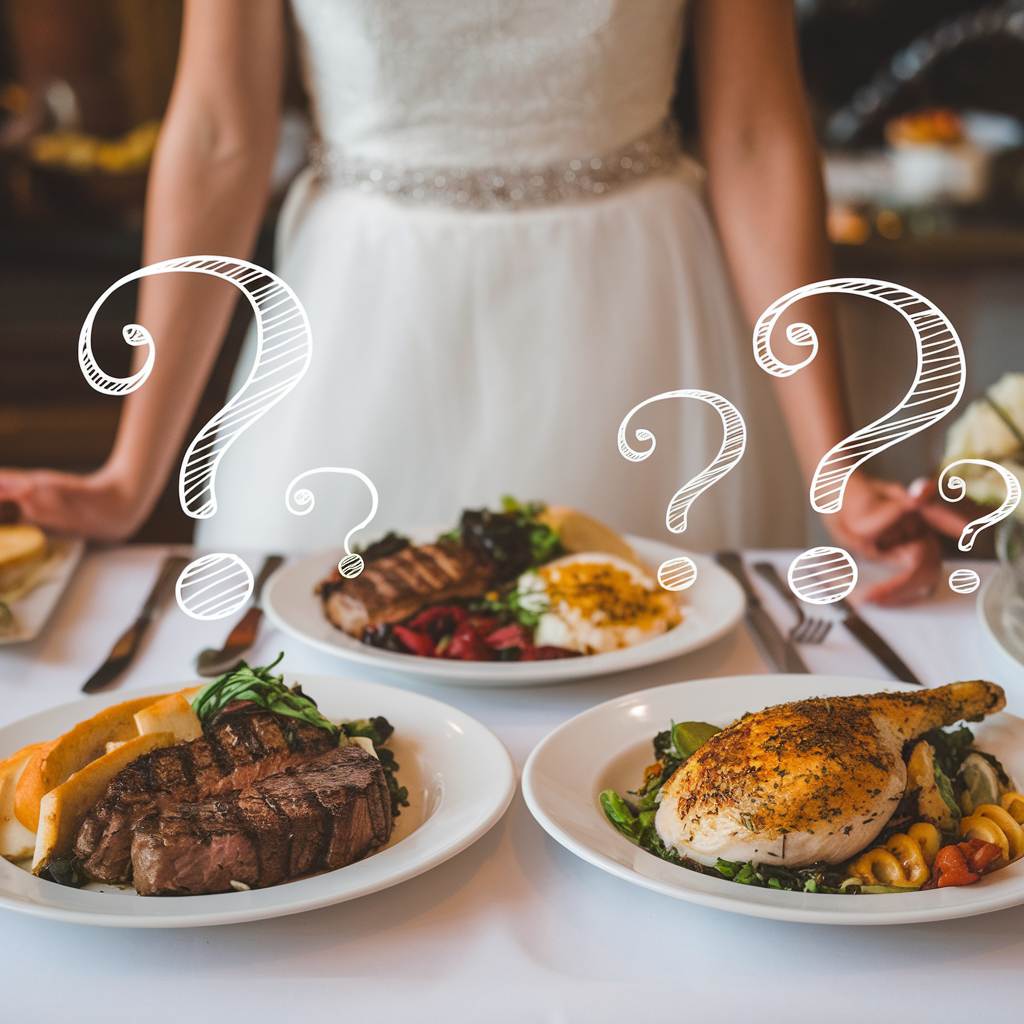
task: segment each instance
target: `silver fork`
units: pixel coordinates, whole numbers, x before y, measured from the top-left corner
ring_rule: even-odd
[[[753,568],[787,601],[797,614],[799,620],[789,633],[789,638],[793,643],[810,644],[820,644],[825,640],[833,624],[831,620],[806,616],[800,601],[781,577],[773,564],[769,562],[758,562]]]

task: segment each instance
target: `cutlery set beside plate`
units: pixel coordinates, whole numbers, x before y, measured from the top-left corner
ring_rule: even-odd
[[[766,610],[739,554],[721,551],[715,560],[694,555],[698,580],[685,594],[684,622],[663,635],[623,650],[551,662],[462,662],[410,656],[364,645],[331,626],[313,589],[337,554],[329,551],[288,565],[278,556],[268,557],[256,582],[251,606],[228,634],[222,649],[201,651],[197,671],[208,677],[231,671],[254,642],[262,613],[289,635],[351,663],[376,665],[434,681],[473,687],[544,685],[611,673],[677,657],[713,642],[745,619],[765,659],[783,674],[685,682],[632,693],[587,710],[559,727],[534,749],[523,772],[523,792],[532,815],[557,842],[588,862],[627,881],[681,899],[742,913],[785,920],[841,924],[904,923],[978,914],[1024,902],[1024,870],[1007,870],[993,883],[943,894],[911,893],[894,901],[884,896],[845,897],[750,888],[683,869],[634,846],[608,824],[598,797],[609,786],[626,793],[651,759],[650,741],[670,721],[706,721],[722,727],[748,710],[790,700],[869,692],[887,686],[871,680],[810,674],[797,646],[822,642],[838,621],[901,681],[888,690],[912,690],[921,683],[886,642],[847,603],[836,620],[806,611],[769,561],[755,564],[756,574],[783,597],[797,618],[786,636]],[[396,727],[397,755],[412,799],[394,838],[380,851],[348,867],[266,889],[217,895],[151,898],[103,885],[74,890],[36,878],[22,868],[0,860],[0,906],[34,915],[84,923],[139,927],[178,927],[261,919],[343,901],[395,884],[441,863],[478,839],[502,816],[515,789],[515,770],[501,742],[484,726],[455,708],[402,689],[348,679],[295,676],[329,718],[382,714]],[[147,628],[173,596],[174,583],[187,559],[167,557],[138,616],[83,688],[89,694],[116,684],[132,659]],[[58,707],[0,729],[0,758],[68,727],[117,699],[105,696]],[[1024,774],[1024,723],[1003,713],[986,726],[1005,765]],[[649,565],[680,554],[677,549],[642,537],[628,540]]]

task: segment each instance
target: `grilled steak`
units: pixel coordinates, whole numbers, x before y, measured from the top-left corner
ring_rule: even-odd
[[[352,636],[361,637],[366,627],[385,622],[400,622],[430,604],[483,595],[490,585],[493,567],[473,551],[454,541],[441,540],[436,543],[406,548],[394,554],[371,561],[355,579],[344,579],[336,572],[321,584],[320,591],[328,618],[336,626]]]
[[[99,881],[122,884],[132,881],[131,852],[132,828],[137,821],[169,802],[202,801],[211,793],[229,791],[251,785],[259,775],[279,772],[288,765],[330,749],[336,742],[326,730],[291,717],[276,715],[249,703],[223,712],[202,737],[190,742],[158,749],[135,760],[111,780],[106,792],[84,821],[77,836],[74,849],[88,875]]]
[[[136,823],[131,849],[135,888],[142,895],[189,895],[230,891],[233,881],[258,889],[311,873],[339,868],[359,859],[388,842],[392,826],[391,805],[384,773],[377,759],[357,745],[336,748],[287,767],[282,771],[226,794],[198,802],[184,802],[166,806]]]

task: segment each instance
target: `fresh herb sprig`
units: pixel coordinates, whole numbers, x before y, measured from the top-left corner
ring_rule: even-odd
[[[321,714],[312,699],[302,693],[298,686],[290,689],[283,683],[283,675],[273,676],[270,671],[285,657],[283,652],[269,666],[252,668],[244,660],[236,669],[217,678],[202,689],[193,700],[192,705],[204,729],[229,704],[236,701],[248,701],[277,714],[295,718],[326,730],[337,738],[341,731]]]

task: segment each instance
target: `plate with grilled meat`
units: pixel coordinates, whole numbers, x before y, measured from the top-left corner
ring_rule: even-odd
[[[677,657],[711,643],[735,627],[743,613],[743,595],[734,580],[711,559],[689,554],[698,572],[686,591],[667,591],[656,579],[659,565],[687,554],[672,546],[643,538],[623,537],[577,510],[507,502],[503,511],[465,510],[457,527],[447,532],[413,531],[418,541],[392,533],[362,551],[363,568],[354,578],[341,572],[341,551],[322,552],[281,568],[268,582],[263,601],[267,616],[284,631],[319,649],[347,660],[458,685],[540,685],[621,671]]]
[[[974,916],[1024,903],[1024,799],[1015,780],[1024,780],[1024,721],[1006,713],[1002,688],[978,679],[926,690],[895,682],[879,694],[877,681],[842,676],[756,675],[687,682],[635,692],[592,708],[552,732],[532,753],[523,772],[523,794],[534,817],[553,838],[588,863],[632,883],[678,899],[747,915],[807,923],[856,925],[901,924]]]
[[[505,748],[491,732],[461,711],[420,695],[374,683],[314,676],[274,676],[270,668],[243,667],[203,687],[169,688],[131,698],[93,697],[50,710],[0,729],[0,907],[47,918],[118,927],[186,927],[249,921],[295,913],[351,899],[397,884],[447,860],[481,837],[503,814],[515,789],[515,769]]]

